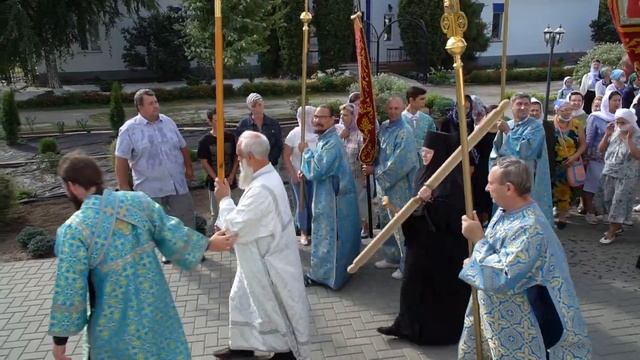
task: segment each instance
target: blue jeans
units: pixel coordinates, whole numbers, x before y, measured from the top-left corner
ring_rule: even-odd
[[[296,224],[302,233],[306,235],[311,235],[312,215],[313,186],[313,182],[309,180],[304,180],[304,207],[300,208],[300,183],[295,184],[291,181],[290,183],[292,187],[296,204],[296,212],[295,216]]]

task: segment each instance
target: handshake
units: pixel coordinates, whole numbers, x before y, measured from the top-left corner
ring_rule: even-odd
[[[237,233],[227,232],[227,230],[222,230],[217,228],[215,233],[210,239],[207,247],[207,251],[222,252],[231,250],[234,244],[237,239]]]

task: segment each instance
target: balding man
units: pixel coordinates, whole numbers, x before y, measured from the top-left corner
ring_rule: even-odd
[[[277,166],[280,157],[282,153],[283,147],[282,131],[278,121],[268,116],[264,112],[264,102],[262,96],[257,93],[250,93],[245,101],[250,111],[250,115],[238,123],[236,130],[236,137],[238,137],[245,131],[250,130],[262,133],[268,139],[270,147],[269,160],[273,166]]]
[[[499,208],[485,231],[477,218],[464,216],[462,222],[462,234],[475,245],[472,255],[464,261],[464,267],[458,276],[476,289],[480,313],[484,358],[511,359],[591,359],[591,344],[573,284],[564,250],[551,224],[531,194],[533,183],[527,162],[511,157],[501,157],[489,172],[487,190]],[[476,359],[474,326],[471,306],[468,306],[462,334],[459,345],[458,359]]]
[[[230,238],[235,241],[234,249],[237,260],[237,269],[229,299],[229,347],[213,354],[220,359],[252,358],[254,350],[277,353],[270,359],[310,359],[309,338],[309,309],[304,287],[301,264],[289,201],[281,178],[269,161],[270,142],[264,135],[253,131],[245,131],[239,138],[236,151],[240,164],[239,187],[245,190],[237,205],[230,198],[229,184],[216,180],[215,196],[219,203],[219,214],[216,224],[221,230],[212,239]]]
[[[378,135],[380,147],[375,166],[364,165],[363,170],[366,175],[374,174],[377,183],[383,196],[387,196],[391,205],[396,208],[402,208],[412,196],[412,191],[418,167],[418,158],[413,130],[407,122],[402,120],[401,114],[404,108],[403,100],[399,97],[395,96],[389,99],[386,105],[386,111],[389,119],[381,124]],[[403,258],[404,250],[403,239],[395,239],[391,237],[383,246],[383,253],[384,259],[375,263],[376,268],[399,268],[391,275],[396,279],[402,279]],[[390,221],[389,214],[382,212],[381,216],[382,226]]]

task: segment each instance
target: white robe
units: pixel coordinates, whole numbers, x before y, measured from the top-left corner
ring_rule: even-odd
[[[215,225],[238,235],[234,247],[237,260],[237,270],[229,298],[229,345],[231,349],[276,352],[287,352],[291,350],[298,359],[310,359],[309,336],[309,307],[303,280],[303,274],[289,202],[282,180],[272,165],[268,165],[254,173],[253,179],[236,206],[230,197],[221,200],[219,215]]]

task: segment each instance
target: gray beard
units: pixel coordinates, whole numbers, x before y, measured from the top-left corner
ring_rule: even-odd
[[[240,163],[240,173],[238,177],[238,187],[243,190],[247,188],[250,184],[253,178],[254,173],[253,169],[246,164],[244,160]]]

